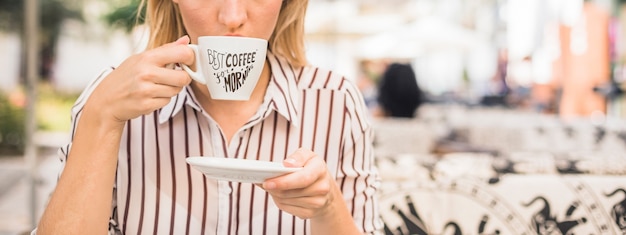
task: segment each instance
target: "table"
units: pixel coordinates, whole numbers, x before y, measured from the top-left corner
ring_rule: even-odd
[[[547,234],[626,234],[626,175],[616,174],[564,174],[557,172],[545,172],[523,173],[516,172],[502,173],[492,169],[494,157],[483,154],[450,159],[440,159],[433,162],[433,158],[405,155],[389,161],[379,161],[383,183],[380,192],[381,214],[386,226],[385,234],[512,234],[516,235]],[[414,166],[409,175],[405,174],[410,166]],[[405,172],[404,176],[398,171]]]

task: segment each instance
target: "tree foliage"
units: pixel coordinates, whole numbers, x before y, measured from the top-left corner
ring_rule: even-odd
[[[141,10],[143,11],[138,15],[140,0],[130,0],[127,5],[120,7],[114,8],[116,9],[106,15],[105,16],[105,20],[108,25],[115,28],[121,28],[128,32],[132,31],[135,26],[144,22],[145,8]]]
[[[41,59],[41,75],[43,78],[47,77],[49,71],[47,66],[54,57],[56,43],[58,39],[63,21],[69,19],[83,20],[82,10],[82,1],[68,0],[38,0],[38,10],[39,30],[38,37]],[[25,7],[25,0],[0,0],[0,31],[13,32],[23,35],[24,31]]]
[[[70,18],[82,20],[83,18],[80,9],[81,5],[74,1],[70,5],[68,0],[38,0],[39,10],[39,21],[41,30],[47,32],[52,32],[59,27],[63,20]],[[24,6],[25,0],[0,0],[0,30],[21,32],[24,26]]]

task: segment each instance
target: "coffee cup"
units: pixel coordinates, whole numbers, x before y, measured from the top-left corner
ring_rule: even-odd
[[[257,38],[225,36],[200,36],[197,43],[187,45],[194,50],[196,58],[195,63],[196,71],[192,70],[189,66],[183,64],[182,68],[189,74],[191,78],[198,82],[206,85],[212,98],[223,100],[248,100],[257,83],[264,66],[267,50],[267,40]]]

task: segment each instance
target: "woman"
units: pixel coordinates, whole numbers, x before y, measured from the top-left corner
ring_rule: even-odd
[[[148,0],[145,6],[151,34],[148,50],[128,58],[116,68],[106,70],[81,95],[72,111],[73,117],[72,142],[60,150],[64,169],[36,232],[40,234],[86,234],[103,233],[107,228],[110,234],[345,234],[374,233],[382,229],[375,196],[379,180],[373,161],[371,129],[361,95],[353,83],[334,73],[307,65],[303,45],[303,23],[308,0]],[[205,85],[191,81],[187,73],[179,69],[171,69],[170,64],[194,65],[194,53],[185,45],[204,35],[220,35],[254,37],[269,40],[268,56],[260,79],[249,101],[212,100]],[[301,171],[270,179],[258,185],[208,179],[184,163],[188,156],[204,156],[279,161],[290,167],[303,167]]]

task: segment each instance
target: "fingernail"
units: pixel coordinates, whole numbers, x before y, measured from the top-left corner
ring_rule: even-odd
[[[268,189],[274,189],[276,186],[276,184],[272,182],[267,182],[263,183],[263,188]]]
[[[284,160],[285,162],[290,164],[293,165],[296,163],[296,160],[292,158],[288,158]]]
[[[176,40],[178,42],[182,41],[180,40],[185,40],[189,38],[189,36],[187,35],[185,35]]]

